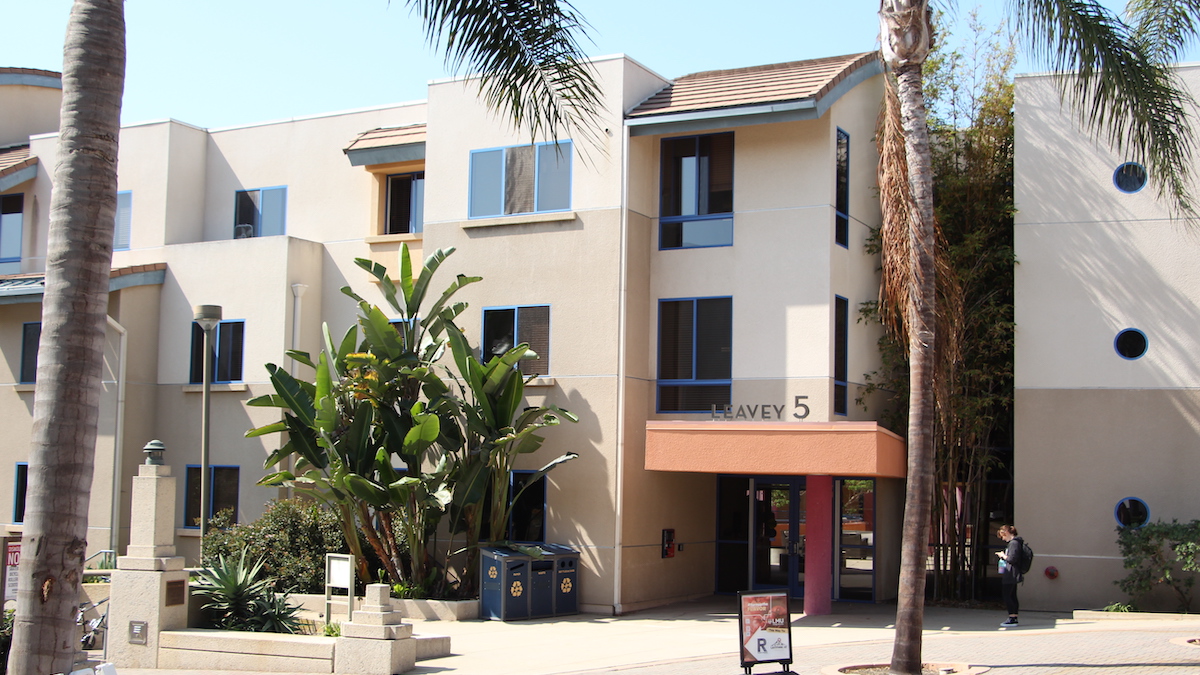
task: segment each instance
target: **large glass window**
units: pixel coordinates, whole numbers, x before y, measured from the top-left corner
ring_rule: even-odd
[[[209,497],[209,507],[206,514],[209,519],[220,511],[228,509],[232,511],[232,522],[237,522],[239,478],[239,466],[210,466]],[[200,528],[201,480],[202,470],[200,466],[190,465],[186,467],[186,498],[184,520],[184,528]]]
[[[239,191],[235,195],[235,223],[234,238],[245,238],[280,235],[285,234],[286,212],[286,186]]]
[[[546,305],[491,308],[484,309],[481,351],[481,359],[485,362],[496,356],[500,356],[517,344],[526,343],[538,355],[537,359],[522,360],[518,366],[523,375],[549,375],[549,319],[550,307]]]
[[[709,135],[662,140],[660,218],[660,249],[724,246],[732,245],[733,229],[733,133]]]
[[[659,412],[709,412],[714,405],[719,407],[731,403],[732,297],[660,300],[659,313],[658,407]]]
[[[131,225],[132,193],[127,191],[117,193],[117,208],[115,216],[113,250],[126,250],[130,249]]]
[[[849,134],[843,130],[837,129],[836,152],[835,242],[844,247],[848,247],[849,231]]]
[[[41,322],[28,322],[23,324],[21,365],[20,370],[20,382],[24,384],[36,383],[37,360],[39,348],[41,328]]]
[[[512,502],[509,537],[510,541],[525,542],[545,542],[546,510],[546,484],[545,475],[540,476],[537,480],[531,480],[536,472],[530,471],[513,471],[511,475],[510,496]]]
[[[212,381],[222,383],[242,381],[244,338],[244,321],[234,320],[219,322],[214,338],[214,356],[212,366],[213,370]],[[192,322],[192,333],[190,383],[201,383],[203,379],[204,333],[199,324]]]
[[[839,532],[838,600],[849,600],[873,601],[874,593],[876,511],[875,504],[875,482],[871,479],[844,479],[837,482],[839,494]]]
[[[421,233],[423,228],[424,182],[424,172],[393,175],[387,176],[387,194],[385,234]]]
[[[11,194],[0,196],[0,262],[19,262],[21,258],[21,253],[23,218],[23,194]]]
[[[835,415],[848,415],[848,341],[849,319],[849,304],[847,299],[839,296],[835,296],[834,339],[833,349],[834,355],[834,397],[833,406]]]
[[[473,218],[517,214],[566,210],[570,208],[571,166],[572,141],[554,143],[518,146],[488,150],[472,151],[470,158],[469,216]]]

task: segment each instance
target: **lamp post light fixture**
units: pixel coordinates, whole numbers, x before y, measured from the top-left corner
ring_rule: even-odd
[[[202,403],[200,501],[200,534],[202,543],[208,527],[208,507],[210,500],[210,464],[209,460],[210,438],[210,399],[212,379],[214,347],[213,331],[222,319],[222,307],[217,305],[199,305],[194,308],[194,319],[204,332],[203,384]]]
[[[165,444],[161,441],[156,439],[150,441],[144,446],[143,451],[146,455],[145,465],[163,465],[163,454],[165,450]]]

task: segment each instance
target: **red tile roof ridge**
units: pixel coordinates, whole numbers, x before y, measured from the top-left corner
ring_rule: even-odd
[[[763,73],[775,70],[785,70],[800,67],[812,67],[822,63],[839,64],[853,63],[857,61],[877,57],[878,52],[872,51],[838,56],[824,57],[812,59],[720,70],[703,71],[682,76],[673,81],[676,83],[689,80],[728,76],[735,76],[758,73]]]
[[[165,262],[135,265],[112,269],[110,273],[110,278],[143,272],[148,272],[164,270],[168,267]]]
[[[0,74],[14,74],[37,75],[47,76],[61,79],[61,73],[47,70],[15,67],[0,67]]]

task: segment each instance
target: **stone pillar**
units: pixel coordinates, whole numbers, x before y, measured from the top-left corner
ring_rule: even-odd
[[[390,587],[385,584],[371,584],[366,587],[365,596],[361,607],[354,610],[350,621],[341,624],[341,636],[337,639],[334,655],[334,673],[349,675],[393,675],[406,672],[414,668],[416,659],[416,644],[412,636],[412,624],[402,624],[402,613],[394,609],[390,596]]]
[[[834,556],[833,508],[834,504],[833,480],[831,476],[811,476],[806,477],[806,518],[804,612],[808,616],[832,614],[832,587]]]
[[[131,532],[127,555],[119,557],[112,578],[108,636],[108,659],[119,668],[156,668],[158,664],[158,644],[160,631],[187,628],[188,575],[184,568],[184,558],[176,555],[174,544],[176,481],[167,465],[142,464],[133,480],[131,502]]]

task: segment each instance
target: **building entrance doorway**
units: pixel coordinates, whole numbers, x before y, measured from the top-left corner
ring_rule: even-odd
[[[755,589],[786,588],[794,599],[804,596],[806,518],[805,477],[758,477],[753,479],[752,502],[753,524],[752,570],[751,587]]]

